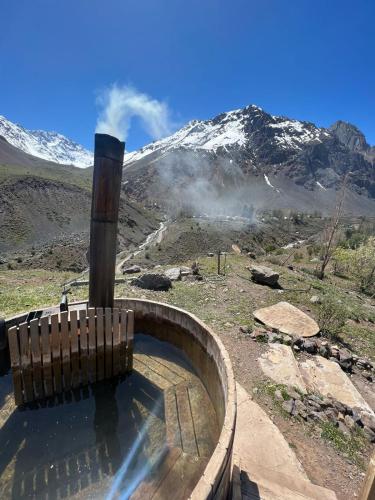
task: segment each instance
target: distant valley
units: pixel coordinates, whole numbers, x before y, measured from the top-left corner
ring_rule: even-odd
[[[210,120],[191,122],[171,136],[152,143],[135,152],[125,154],[118,243],[118,251],[138,247],[165,217],[172,222],[177,240],[187,241],[188,224],[175,224],[179,219],[188,217],[239,217],[248,220],[251,235],[263,230],[262,213],[283,210],[286,214],[294,212],[327,215],[332,211],[345,174],[350,172],[345,200],[345,211],[348,216],[374,215],[375,211],[375,148],[367,144],[365,137],[355,126],[341,121],[326,129],[317,127],[311,123],[270,115],[257,106],[252,105],[242,109],[224,113]],[[91,152],[59,134],[40,131],[29,131],[0,117],[0,260],[9,265],[9,255],[13,256],[10,265],[81,270],[87,267],[87,252],[93,157]],[[210,220],[217,243],[228,245],[231,238],[222,225],[219,232],[214,218]],[[181,227],[181,238],[175,232]]]

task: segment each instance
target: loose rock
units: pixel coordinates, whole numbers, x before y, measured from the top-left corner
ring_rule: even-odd
[[[179,268],[169,268],[171,269],[167,269],[164,274],[172,281],[177,281],[181,279],[181,269]]]
[[[125,268],[123,268],[123,274],[133,274],[141,272],[141,267],[137,265],[132,265],[132,266]]]
[[[253,266],[249,268],[251,273],[253,281],[257,283],[266,285],[271,286],[275,286],[278,284],[279,274],[271,269],[265,266]]]
[[[321,300],[319,296],[315,295],[310,297],[310,302],[316,304],[321,304]]]
[[[295,403],[293,399],[289,399],[291,400],[284,401],[282,405],[282,407],[288,414],[293,415],[295,408]]]
[[[317,344],[314,340],[304,339],[302,345],[303,350],[310,354],[316,354],[316,353],[318,349]]]
[[[159,274],[153,274],[145,274],[131,281],[131,285],[136,286],[140,288],[157,291],[168,291],[172,286],[172,281],[167,276]]]

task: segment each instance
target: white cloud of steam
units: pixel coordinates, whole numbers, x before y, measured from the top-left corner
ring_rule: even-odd
[[[157,165],[160,183],[169,190],[166,200],[170,212],[173,216],[180,211],[197,215],[206,215],[211,217],[230,216],[240,216],[250,219],[254,222],[253,208],[257,209],[262,202],[262,195],[257,193],[257,188],[247,182],[244,173],[234,160],[224,157],[210,158],[203,153],[188,151],[172,151],[161,159]]]
[[[146,131],[153,140],[161,138],[171,134],[172,126],[169,109],[166,103],[152,98],[146,94],[140,92],[132,86],[119,86],[115,84],[99,94],[97,101],[100,111],[96,127],[96,132],[108,134],[116,137],[121,140],[126,140],[133,117],[139,117]]]

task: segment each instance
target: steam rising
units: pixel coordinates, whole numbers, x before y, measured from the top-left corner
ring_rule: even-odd
[[[99,95],[97,101],[100,111],[96,129],[96,133],[103,133],[111,135],[121,140],[126,140],[131,123],[132,118],[139,117],[147,133],[151,136],[153,140],[163,137],[171,133],[171,126],[170,113],[167,104],[152,98],[146,94],[140,92],[132,86],[119,86],[114,84]]]
[[[168,196],[167,201],[171,215],[181,212],[194,215],[206,215],[210,217],[231,216],[238,216],[254,221],[254,211],[262,202],[261,195],[257,193],[256,186],[249,185],[243,172],[234,159],[230,159],[222,156],[217,157],[213,160],[210,156],[201,153],[181,150],[170,153],[163,157],[158,165],[159,179],[168,190]]]

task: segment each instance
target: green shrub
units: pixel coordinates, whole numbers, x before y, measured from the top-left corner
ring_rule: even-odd
[[[329,295],[324,295],[318,311],[318,322],[322,333],[328,337],[333,339],[337,339],[349,316],[348,312],[344,305],[335,296]]]
[[[366,243],[361,245],[358,249],[352,252],[351,271],[359,289],[362,292],[371,295],[375,294],[375,237],[371,237]]]
[[[268,253],[273,252],[276,248],[277,247],[273,244],[269,244],[264,247],[265,252]]]
[[[281,248],[277,248],[275,252],[276,255],[281,255],[285,253],[285,249]]]

